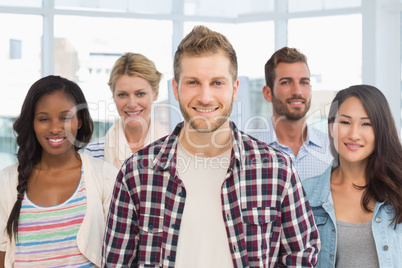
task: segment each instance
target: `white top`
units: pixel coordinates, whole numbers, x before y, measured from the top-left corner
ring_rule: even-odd
[[[123,122],[120,118],[112,125],[106,134],[106,136],[95,140],[86,146],[84,152],[96,158],[104,160],[112,164],[119,169],[126,159],[132,155],[132,152],[127,140],[124,131]],[[148,130],[147,136],[144,143],[144,147],[161,138],[169,134],[165,129],[159,122],[155,120],[151,120]]]
[[[103,161],[98,160],[86,154],[80,154],[82,162],[82,167],[85,173],[85,177],[87,200],[87,210],[83,221],[78,231],[77,240],[78,248],[84,256],[97,266],[101,266],[101,257],[104,231],[112,193],[118,170],[113,166]],[[18,182],[17,163],[6,168],[0,171],[0,188],[2,192],[0,196],[0,230],[4,230],[0,235],[0,251],[6,252],[5,261],[5,268],[13,267],[15,251],[15,240],[10,241],[9,237],[6,231],[7,220],[17,198],[17,192],[16,187]]]
[[[221,193],[221,188],[230,162],[231,150],[228,150],[224,153],[218,156],[209,158],[193,155],[186,151],[179,142],[177,153],[177,166],[178,172],[186,190],[186,201],[180,227],[180,233],[178,241],[177,250],[176,263],[175,267],[180,268],[201,268],[205,267],[214,268],[220,268],[233,267],[233,263],[231,255],[222,212]]]

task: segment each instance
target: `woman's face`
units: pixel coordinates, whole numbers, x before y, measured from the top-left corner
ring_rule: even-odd
[[[153,101],[157,100],[158,93],[154,91],[148,81],[140,77],[135,76],[123,75],[116,80],[115,88],[113,96],[118,112],[124,121],[124,126],[129,127],[136,128],[145,126],[148,127],[151,110],[151,105]]]
[[[77,116],[73,109],[76,105],[70,96],[61,91],[55,91],[55,92],[42,96],[36,104],[34,118],[34,131],[39,142],[43,149],[42,154],[48,154],[52,156],[60,155],[73,150],[73,146],[78,130],[81,126],[81,121]]]
[[[331,135],[334,139],[334,146],[339,155],[340,162],[345,161],[351,163],[366,163],[368,157],[373,153],[375,146],[375,137],[373,128],[370,120],[360,100],[355,97],[350,97],[343,102],[340,106],[334,122],[330,128]]]

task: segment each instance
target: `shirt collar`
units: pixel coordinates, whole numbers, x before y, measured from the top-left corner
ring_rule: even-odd
[[[309,145],[310,143],[315,145],[321,148],[325,148],[327,146],[326,145],[320,137],[319,138],[318,130],[313,128],[314,127],[309,127],[308,125],[306,126],[307,130],[307,135],[306,140],[303,144]],[[278,139],[273,124],[274,118],[272,115],[270,120],[268,120],[270,129],[271,131],[268,132],[268,140],[271,140],[270,144],[274,144],[275,143],[278,145],[283,145],[278,142]]]
[[[175,166],[176,162],[175,157],[179,140],[179,135],[184,126],[184,122],[180,122],[175,128],[171,134],[159,144],[160,149],[155,158],[153,162],[153,168],[158,169],[166,170],[171,166]],[[230,120],[229,125],[231,129],[233,137],[231,164],[236,163],[242,165],[243,161],[241,159],[245,157],[244,150],[244,144],[241,142],[243,133],[237,129],[236,125]]]

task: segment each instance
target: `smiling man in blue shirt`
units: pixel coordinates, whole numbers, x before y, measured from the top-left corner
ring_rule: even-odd
[[[303,180],[323,173],[330,164],[333,158],[330,152],[328,135],[307,125],[306,119],[306,115],[310,108],[312,95],[312,88],[310,82],[310,73],[306,56],[294,48],[285,47],[275,52],[267,62],[265,66],[265,74],[266,84],[263,88],[263,94],[265,99],[272,103],[273,115],[268,124],[267,129],[255,131],[256,130],[249,131],[249,134],[267,143],[273,147],[286,153],[290,156],[295,166],[301,180]]]

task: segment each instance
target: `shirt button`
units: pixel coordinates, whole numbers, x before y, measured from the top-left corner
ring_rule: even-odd
[[[167,259],[170,261],[173,261],[174,260],[174,256],[169,255],[168,257],[167,255]]]
[[[336,229],[332,229],[332,232],[336,232]]]
[[[388,245],[386,245],[382,248],[386,251],[389,249]]]
[[[149,224],[148,227],[151,231],[153,229],[153,225],[151,224]]]
[[[262,217],[260,216],[259,215],[258,220],[259,224],[262,224]]]
[[[170,226],[174,229],[176,229],[177,226],[175,225],[177,224],[173,224]]]
[[[228,214],[227,213],[226,218],[229,222],[230,218],[230,215]]]
[[[237,249],[236,251],[236,246],[233,246],[233,252],[236,253]]]
[[[183,197],[184,195],[183,191],[182,193],[181,191],[178,195],[180,196],[178,197]]]
[[[333,259],[334,259],[334,255],[330,255],[330,258]]]
[[[381,217],[377,217],[376,220],[376,222],[381,223],[379,222],[383,222],[382,221]]]

